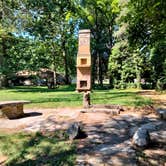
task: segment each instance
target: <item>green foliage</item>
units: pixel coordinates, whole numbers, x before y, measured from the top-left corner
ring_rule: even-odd
[[[0,2],[0,75],[8,78],[14,73],[20,70],[37,70],[40,68],[48,68],[58,72],[64,73],[66,79],[66,83],[69,83],[69,77],[75,76],[76,72],[75,66],[77,51],[78,30],[85,28],[91,29],[91,34],[92,76],[92,83],[94,84],[96,79],[101,86],[103,85],[103,79],[109,76],[110,78],[111,87],[122,88],[126,88],[128,83],[137,83],[137,88],[141,88],[141,79],[144,78],[146,82],[151,82],[153,87],[156,87],[157,83],[166,76],[165,61],[165,44],[166,25],[165,14],[166,2],[162,0],[151,1],[147,0],[142,1],[138,0],[78,0],[65,1],[54,0],[50,1],[46,0],[14,0],[4,0]]]
[[[165,57],[166,46],[165,48],[166,42],[164,41],[160,41],[160,42],[155,44],[154,46],[151,50],[151,62],[153,66],[153,79],[154,85],[156,82],[156,88],[162,90],[164,90],[166,88],[165,86],[166,70],[166,55]]]
[[[160,91],[165,90],[166,88],[166,77],[163,77],[157,80],[156,89]]]
[[[164,8],[166,7],[166,3],[160,0],[151,2],[147,0],[143,1],[136,0],[136,1],[131,0],[127,1],[120,0],[119,3],[120,8],[120,12],[116,20],[116,26],[118,27],[114,34],[115,39],[115,43],[112,49],[112,53],[109,60],[109,70],[108,72],[112,80],[113,87],[119,87],[124,88],[126,83],[136,80],[137,84],[137,88],[141,88],[141,78],[145,79],[145,82],[151,82],[155,86],[158,79],[162,79],[164,77],[165,69],[164,65],[166,56],[165,55],[165,43],[164,36],[166,28],[165,29]],[[147,6],[151,6],[148,9]]]
[[[0,33],[0,47],[1,51],[0,52],[0,72],[8,77],[14,73],[19,70],[24,70],[29,69],[34,71],[40,68],[50,68],[58,72],[64,72],[67,78],[71,75],[75,74],[75,68],[76,46],[77,48],[76,40],[76,36],[74,35],[75,25],[77,22],[74,15],[72,11],[73,7],[73,2],[68,3],[68,1],[59,2],[59,1],[50,2],[42,1],[34,1],[28,0],[26,1],[17,1],[12,4],[12,0],[8,3],[3,1],[0,5],[2,5],[2,17],[0,21],[0,27],[3,27]],[[15,26],[15,30],[13,32],[12,27]],[[12,41],[8,39],[12,35]],[[6,11],[6,10],[10,10],[10,13]],[[9,25],[11,21],[13,24]]]

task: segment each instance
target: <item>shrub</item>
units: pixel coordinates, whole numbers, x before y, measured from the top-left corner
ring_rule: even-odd
[[[161,90],[166,90],[166,78],[164,77],[163,77],[159,79],[158,78],[156,86],[156,90],[163,91]]]

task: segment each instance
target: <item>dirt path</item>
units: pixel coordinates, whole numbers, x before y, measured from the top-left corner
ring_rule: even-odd
[[[154,90],[140,90],[142,91],[138,92],[139,95],[150,98],[154,101],[155,106],[159,107],[163,107],[166,108],[166,93],[161,93],[157,92]]]

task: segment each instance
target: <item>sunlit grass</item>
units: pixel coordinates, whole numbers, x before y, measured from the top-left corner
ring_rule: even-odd
[[[6,89],[0,90],[0,101],[9,100],[30,100],[31,104],[25,106],[28,108],[36,107],[45,108],[69,107],[77,107],[82,105],[82,94],[75,91],[75,86],[73,85],[69,85],[71,86],[60,86],[59,88],[55,89],[47,89],[47,87],[15,87],[10,89]],[[94,104],[117,104],[131,106],[137,106],[148,105],[152,103],[151,99],[145,98],[144,98],[138,95],[137,90],[133,89],[129,89],[125,90],[94,90],[91,94],[91,103]]]

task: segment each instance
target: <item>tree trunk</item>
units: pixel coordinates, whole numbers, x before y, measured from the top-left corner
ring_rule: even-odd
[[[102,58],[100,54],[99,55],[99,84],[102,88],[103,86],[103,69],[102,66],[103,68],[102,63]]]
[[[53,69],[52,67],[53,73],[53,77],[52,75],[53,78],[53,82],[52,80],[53,86],[54,89],[57,85],[56,71],[57,66],[56,63],[56,52],[55,51],[56,47],[55,49],[54,44],[52,41],[52,46],[53,50],[52,50],[53,64]]]
[[[70,84],[69,77],[69,73],[67,59],[67,53],[65,45],[66,43],[64,38],[62,41],[62,53],[64,58],[64,62],[65,74],[65,82],[67,85]]]
[[[137,89],[140,89],[141,87],[141,74],[140,69],[139,71],[137,64],[136,66],[136,75],[137,85]]]
[[[8,87],[7,74],[8,72],[4,71],[4,69],[6,69],[5,63],[5,59],[7,56],[6,40],[4,37],[3,37],[2,38],[2,44],[1,42],[2,48],[2,53],[0,57],[0,65],[2,74],[3,74],[1,82],[2,84],[2,86]]]
[[[53,80],[55,81],[53,81],[54,83],[55,88],[57,85],[57,81],[56,68],[57,66],[56,65],[55,54],[54,56],[53,69],[54,73],[53,78],[54,76]]]
[[[67,56],[66,51],[63,51],[64,60],[65,74],[65,81],[68,86],[70,84],[69,77],[69,73],[67,60]]]
[[[96,41],[96,45],[95,50],[96,48],[97,62],[98,62],[97,65],[98,65],[97,68],[97,72],[98,76],[97,74],[98,81],[98,84],[101,86],[103,86],[103,77],[102,62],[102,58],[100,54],[98,46],[100,43],[99,41],[100,37],[100,30],[98,22],[98,9],[95,10],[96,18],[95,22],[96,26],[96,38],[95,36]]]
[[[97,72],[96,66],[97,62],[97,58],[96,51],[92,52],[92,86],[95,85],[96,74]]]

